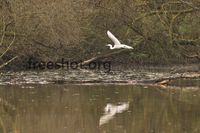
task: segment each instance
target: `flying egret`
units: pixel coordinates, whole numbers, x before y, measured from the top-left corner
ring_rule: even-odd
[[[114,42],[114,46],[113,46],[110,44],[105,45],[110,47],[110,49],[122,49],[120,48],[129,49],[133,49],[133,47],[123,44],[121,44],[119,40],[109,31],[107,31],[107,34],[110,39]]]

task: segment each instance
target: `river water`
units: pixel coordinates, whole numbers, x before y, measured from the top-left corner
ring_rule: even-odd
[[[184,81],[178,81],[178,85],[173,85],[165,87],[144,85],[114,84],[70,84],[62,82],[61,81],[69,79],[82,80],[86,78],[89,79],[96,79],[97,76],[91,74],[87,75],[76,75],[68,73],[68,75],[55,72],[38,73],[22,72],[11,72],[7,73],[1,74],[0,84],[0,133],[200,133],[200,88],[199,81],[197,80],[189,82],[189,84]],[[102,78],[107,77],[107,80],[112,79],[142,79],[160,77],[168,73],[150,73],[145,71],[132,74],[128,73],[124,74],[109,74],[110,76],[104,74],[100,75]],[[53,80],[60,81],[52,83]]]

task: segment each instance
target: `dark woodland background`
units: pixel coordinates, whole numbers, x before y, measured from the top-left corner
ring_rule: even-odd
[[[0,0],[0,66],[2,67],[9,63],[6,67],[12,69],[21,68],[26,61],[31,58],[37,61],[55,61],[64,58],[70,60],[85,60],[112,52],[105,45],[111,42],[107,36],[105,31],[109,30],[119,38],[123,43],[134,47],[134,50],[125,52],[105,58],[104,60],[111,60],[117,64],[133,65],[161,65],[176,64],[199,63],[200,59],[200,0],[175,0],[171,1],[167,0],[76,0],[13,0]]]

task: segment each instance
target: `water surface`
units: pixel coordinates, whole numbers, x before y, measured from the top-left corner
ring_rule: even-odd
[[[26,84],[22,85],[4,85],[0,86],[0,132],[4,133],[84,133],[200,133],[200,86],[174,87],[161,88],[150,86],[116,85],[80,85],[58,84],[47,84],[43,85],[39,84]]]

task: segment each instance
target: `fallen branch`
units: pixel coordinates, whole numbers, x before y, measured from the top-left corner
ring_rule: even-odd
[[[80,63],[78,64],[81,65],[79,64],[84,65],[91,63],[90,62],[104,58],[110,57],[110,56],[121,53],[125,51],[128,51],[127,49],[120,49],[122,50],[115,51],[107,54],[94,57]],[[130,49],[129,51],[130,52]]]
[[[154,86],[165,87],[170,84],[170,82],[175,80],[182,79],[199,79],[200,77],[200,73],[182,73],[184,74],[173,75],[175,76],[166,77],[155,79],[139,80],[66,80],[68,81],[64,80],[60,81],[61,80],[55,81],[54,79],[53,83],[71,84],[83,84],[81,85],[85,84],[87,85],[90,84],[118,84],[135,85]]]
[[[195,79],[200,78],[200,73],[183,73],[183,74],[175,76],[160,78],[161,79],[157,79],[152,83],[156,84],[161,85],[167,85],[171,82],[170,81],[181,79]]]

